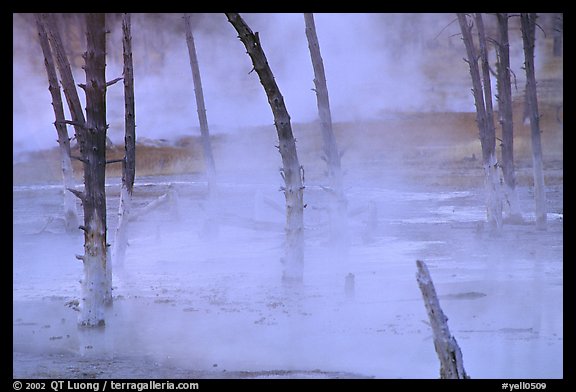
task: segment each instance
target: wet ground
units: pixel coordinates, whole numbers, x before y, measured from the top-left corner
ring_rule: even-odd
[[[326,191],[310,180],[305,191],[306,215],[305,282],[298,288],[280,285],[284,214],[279,176],[271,185],[268,177],[253,175],[240,183],[236,173],[220,176],[217,200],[207,204],[203,178],[188,175],[138,178],[135,193],[136,210],[171,189],[175,198],[131,223],[125,268],[114,272],[114,306],[109,310],[106,328],[95,332],[77,329],[77,313],[68,304],[79,297],[82,264],[73,255],[82,253],[82,234],[65,234],[58,217],[62,195],[58,185],[14,186],[13,377],[36,378],[438,378],[439,368],[426,313],[416,281],[416,259],[423,259],[429,267],[452,332],[462,349],[466,371],[474,378],[563,378],[563,193],[560,161],[548,182],[549,223],[547,231],[535,230],[531,187],[518,188],[526,224],[506,225],[499,235],[486,229],[482,186],[449,186],[435,181],[392,181],[391,170],[375,170],[386,165],[377,161],[353,167],[348,175],[348,247],[329,243]],[[455,175],[481,176],[481,169],[472,164],[456,162],[430,167],[413,163],[412,178]],[[109,243],[114,235],[119,189],[117,179],[107,187],[109,215]],[[354,274],[354,291],[344,289],[347,275]],[[208,216],[213,217],[210,235],[206,232]]]

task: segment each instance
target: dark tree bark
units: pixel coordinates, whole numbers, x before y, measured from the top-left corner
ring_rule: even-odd
[[[506,204],[508,208],[508,220],[512,222],[520,222],[523,220],[521,214],[516,186],[516,179],[514,163],[513,144],[513,114],[511,82],[510,61],[510,50],[508,28],[508,14],[504,13],[496,14],[498,25],[498,32],[497,53],[498,57],[497,68],[497,84],[500,122],[502,130],[502,141],[501,145],[502,159],[502,166],[505,189]]]
[[[56,25],[53,14],[41,14],[46,22],[47,29],[49,36],[50,43],[54,53],[64,93],[72,119],[70,123],[74,126],[76,139],[81,148],[84,143],[83,136],[85,123],[85,119],[81,104],[79,99],[69,61],[66,54],[59,31]]]
[[[201,133],[203,151],[209,187],[210,189],[214,187],[215,168],[215,164],[212,151],[207,117],[201,79],[200,72],[190,20],[190,15],[185,13],[184,17],[186,37],[193,80],[198,115]]]
[[[341,160],[333,130],[328,90],[323,61],[321,54],[315,26],[314,18],[312,13],[304,13],[305,29],[309,49],[314,72],[314,83],[323,142],[324,155],[323,158],[327,164],[327,168],[329,184],[329,191],[333,197],[333,202],[330,203],[330,211],[332,239],[334,244],[343,245],[347,240],[345,216],[346,218],[346,201],[343,190],[342,179]]]
[[[86,83],[79,85],[86,92],[86,120],[82,110],[68,59],[65,52],[60,35],[52,15],[44,14],[51,45],[54,51],[62,84],[73,121],[65,121],[74,126],[80,150],[80,157],[75,157],[83,163],[84,192],[69,188],[82,202],[85,224],[79,227],[84,231],[84,255],[75,256],[83,261],[84,271],[80,309],[79,324],[85,327],[103,326],[105,322],[105,307],[112,304],[112,286],[108,245],[106,241],[106,206],[105,183],[106,149],[106,90],[107,84],[105,79],[106,33],[104,14],[87,14],[85,19],[87,27],[87,50],[83,56],[85,61]]]
[[[541,132],[539,122],[540,117],[539,113],[535,72],[534,57],[536,22],[537,17],[535,13],[521,13],[521,26],[525,59],[526,85],[526,96],[529,110],[529,114],[531,129],[531,136],[535,202],[536,224],[537,228],[543,230],[547,229],[546,197],[543,170],[543,158],[541,142]]]
[[[491,85],[489,64],[485,32],[482,16],[480,13],[476,13],[475,18],[477,29],[479,45],[479,51],[481,63],[482,79],[486,117],[485,128],[484,137],[486,141],[486,146],[487,154],[495,154],[495,144],[496,138],[495,131],[494,116]]]
[[[132,195],[135,178],[136,162],[136,131],[135,112],[134,81],[132,51],[131,20],[131,14],[125,13],[122,19],[123,43],[123,62],[124,64],[123,71],[125,106],[125,159],[123,162],[123,175],[122,179],[131,197]]]
[[[123,44],[123,69],[125,112],[125,156],[122,163],[122,183],[118,215],[119,217],[112,254],[112,259],[115,266],[122,268],[124,264],[125,254],[127,246],[128,224],[130,219],[136,163],[136,135],[134,85],[131,34],[131,14],[125,13],[122,18]]]
[[[502,208],[499,189],[498,170],[495,151],[495,132],[491,96],[485,39],[481,17],[477,17],[477,24],[480,20],[479,35],[481,43],[481,51],[479,55],[474,45],[471,31],[472,26],[468,24],[465,14],[457,13],[458,19],[467,53],[467,61],[469,65],[473,89],[472,88],[477,114],[476,119],[480,134],[480,139],[482,148],[483,164],[485,175],[486,198],[488,223],[492,229],[500,230],[502,226]],[[484,81],[484,88],[483,88],[478,61],[482,57]]]
[[[37,13],[35,16],[41,48],[43,52],[51,97],[55,118],[54,124],[58,135],[58,139],[62,171],[64,191],[64,216],[66,231],[72,232],[78,229],[79,221],[75,196],[66,190],[69,188],[74,188],[75,184],[70,155],[70,141],[66,125],[63,105],[57,73],[45,26],[44,16]]]
[[[303,282],[304,243],[303,202],[303,193],[304,189],[302,175],[303,170],[299,163],[296,146],[296,142],[292,132],[290,117],[286,108],[283,97],[276,83],[259,40],[258,32],[254,34],[238,13],[226,13],[228,20],[236,30],[252,61],[255,70],[265,91],[273,114],[279,141],[279,149],[283,164],[282,173],[285,183],[284,191],[286,202],[287,219],[286,224],[286,256],[284,260],[283,282],[289,283],[294,282]]]
[[[443,312],[439,302],[433,282],[426,264],[422,261],[418,260],[416,262],[418,271],[416,276],[423,298],[433,332],[435,350],[441,363],[440,376],[443,379],[466,379],[470,378],[467,374],[464,368],[462,354],[456,340],[451,334],[447,323],[448,319]]]
[[[105,68],[106,41],[105,14],[91,14],[86,14],[87,34],[87,50],[84,55],[85,63],[86,83],[84,87],[86,94],[86,127],[81,139],[86,143],[80,147],[84,166],[84,178],[85,188],[83,193],[77,193],[82,200],[84,211],[84,219],[85,253],[81,258],[84,264],[84,277],[82,284],[81,325],[88,327],[105,325],[104,308],[112,302],[111,287],[108,278],[109,261],[106,238],[106,206],[105,183],[106,153],[106,91]]]

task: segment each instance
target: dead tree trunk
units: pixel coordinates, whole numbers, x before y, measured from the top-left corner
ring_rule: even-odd
[[[66,54],[59,31],[56,25],[53,15],[47,14],[42,14],[43,18],[46,22],[50,43],[55,55],[57,65],[64,93],[72,119],[66,122],[74,126],[76,138],[80,147],[84,142],[82,139],[84,131],[85,119],[81,104],[79,99],[69,61]],[[79,159],[81,157],[71,157]]]
[[[327,171],[329,183],[329,188],[327,188],[333,199],[330,205],[331,231],[332,243],[341,245],[345,243],[348,237],[346,231],[346,207],[347,203],[344,194],[342,180],[341,160],[333,130],[328,90],[324,66],[316,31],[314,17],[312,13],[304,13],[305,29],[309,49],[314,72],[314,83],[323,142],[324,155],[322,158],[327,162]]]
[[[199,66],[191,24],[189,14],[184,14],[185,31],[194,86],[194,89],[201,134],[201,140],[208,186],[208,194],[205,207],[206,214],[201,234],[204,238],[213,238],[218,232],[217,208],[216,203],[217,196],[215,163],[211,143],[202,85]]]
[[[341,174],[341,163],[336,141],[332,127],[331,113],[325,71],[316,32],[313,14],[305,12],[304,17],[306,26],[305,30],[309,48],[315,77],[314,82],[319,116],[322,134],[324,150],[324,159],[326,160],[328,168],[328,176],[332,187],[335,192],[342,193]]]
[[[71,161],[70,141],[65,120],[63,104],[55,65],[46,30],[44,19],[41,14],[36,13],[35,16],[41,48],[43,52],[49,85],[49,89],[52,99],[52,104],[55,116],[55,120],[54,124],[58,135],[58,139],[62,171],[64,191],[64,213],[66,232],[72,232],[78,229],[79,220],[75,196],[66,189],[75,187],[75,183]]]
[[[547,229],[546,197],[543,170],[543,159],[541,141],[541,132],[539,122],[540,118],[538,104],[534,62],[535,33],[537,17],[535,13],[521,13],[521,26],[525,59],[526,85],[526,95],[529,111],[530,120],[534,185],[536,221],[537,228],[543,230]]]
[[[487,178],[489,188],[488,191],[489,205],[494,214],[495,225],[496,229],[500,229],[502,225],[502,202],[499,173],[499,168],[496,156],[496,132],[492,99],[492,93],[488,55],[485,30],[481,13],[476,13],[475,17],[476,21],[479,44],[482,74],[482,79],[484,94],[484,98],[486,113],[486,124],[485,137],[489,152],[488,165],[484,164],[485,171],[488,171]]]
[[[115,235],[114,245],[112,251],[112,259],[115,267],[123,268],[127,245],[128,227],[130,217],[134,182],[135,178],[136,148],[135,141],[136,137],[134,86],[131,34],[131,17],[129,13],[124,13],[122,20],[123,42],[123,62],[125,114],[125,155],[122,165],[122,182],[118,215],[118,223]]]
[[[502,142],[501,146],[502,158],[502,167],[504,182],[504,192],[508,214],[507,220],[511,222],[521,222],[522,218],[516,186],[516,179],[514,163],[513,144],[513,114],[511,82],[509,41],[508,26],[508,14],[504,13],[496,14],[498,24],[499,38],[497,44],[497,53],[498,57],[497,68],[497,85],[498,95],[499,117],[502,130]]]
[[[215,164],[212,151],[204,98],[201,79],[200,72],[194,40],[190,23],[190,15],[185,13],[184,17],[186,37],[192,74],[200,128],[204,158],[206,169],[209,189],[212,189],[214,185],[215,169]]]
[[[81,156],[76,158],[83,162],[84,180],[84,192],[69,188],[82,202],[85,224],[79,227],[84,231],[84,254],[76,257],[83,261],[84,273],[82,284],[81,312],[79,318],[79,325],[87,327],[102,326],[105,322],[104,308],[112,303],[112,289],[110,267],[106,238],[106,207],[105,184],[106,146],[106,100],[105,61],[105,38],[106,34],[104,14],[86,14],[87,30],[87,50],[84,56],[85,61],[86,83],[81,85],[86,94],[86,121],[83,113],[71,70],[56,24],[50,15],[46,16],[50,42],[55,53],[62,84],[73,121],[64,121],[74,126]]]
[[[103,325],[105,321],[104,308],[111,303],[111,288],[108,282],[109,254],[107,250],[108,245],[106,241],[106,206],[105,183],[106,151],[106,91],[105,68],[106,39],[105,14],[86,14],[87,32],[87,49],[84,55],[85,63],[86,83],[83,87],[86,94],[86,122],[85,131],[82,138],[84,142],[80,147],[84,166],[84,176],[85,188],[83,193],[77,193],[83,202],[84,216],[85,253],[81,258],[84,264],[84,277],[82,282],[81,325],[89,327]]]
[[[447,323],[448,319],[443,312],[440,306],[434,285],[426,264],[422,261],[418,260],[416,262],[418,271],[416,276],[423,298],[428,315],[433,334],[435,350],[438,356],[441,365],[440,372],[441,379],[468,379],[469,377],[464,368],[462,354],[456,340],[451,334]]]
[[[282,280],[286,283],[295,282],[302,282],[303,278],[304,245],[303,200],[303,169],[299,162],[296,147],[296,142],[292,132],[290,117],[286,108],[283,97],[277,85],[260,43],[258,33],[254,33],[240,16],[236,13],[226,13],[228,20],[239,34],[239,38],[243,43],[252,61],[255,70],[265,91],[273,114],[279,141],[279,150],[282,158],[283,166],[281,173],[285,183],[284,191],[286,202],[286,253],[283,261],[284,267]]]
[[[476,120],[479,128],[482,150],[485,179],[487,214],[488,223],[492,229],[500,230],[502,225],[502,208],[499,193],[499,183],[496,156],[495,153],[495,130],[491,100],[491,94],[489,78],[489,71],[487,67],[487,55],[485,52],[485,38],[483,30],[479,37],[482,36],[481,42],[481,52],[479,56],[474,45],[471,31],[472,26],[468,24],[465,14],[457,14],[467,53],[467,60],[465,60],[469,65],[473,89],[472,89],[477,113]],[[482,56],[484,80],[485,84],[483,89],[478,61]],[[478,29],[483,28],[479,24]],[[481,17],[476,20],[482,21]]]

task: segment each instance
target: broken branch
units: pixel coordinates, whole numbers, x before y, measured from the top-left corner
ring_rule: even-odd
[[[83,203],[85,200],[85,196],[83,192],[75,190],[76,189],[71,188],[67,188],[67,190],[68,190],[81,200]]]
[[[461,350],[457,343],[455,338],[451,335],[447,322],[448,319],[443,312],[440,306],[434,285],[426,264],[420,260],[416,260],[418,272],[417,271],[416,278],[421,291],[433,333],[435,349],[441,364],[440,373],[442,379],[465,379],[469,378],[464,369]]]
[[[106,87],[112,86],[114,84],[121,80],[123,80],[123,77],[119,77],[117,78],[112,80],[106,83]]]
[[[58,120],[53,124],[65,124],[83,128],[84,126],[84,124],[80,122],[76,121],[68,120]]]

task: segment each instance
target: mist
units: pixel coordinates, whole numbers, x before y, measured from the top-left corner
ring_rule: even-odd
[[[319,13],[315,19],[326,71],[334,122],[381,119],[391,112],[442,112],[447,111],[474,112],[473,98],[467,86],[469,77],[466,63],[462,60],[463,48],[454,14],[341,14]],[[172,139],[197,132],[193,86],[181,14],[134,14],[135,93],[139,136],[156,139],[161,138]],[[273,124],[265,96],[243,47],[223,14],[195,14],[193,25],[203,84],[208,118],[212,133],[234,132],[243,127]],[[14,14],[13,56],[14,152],[54,147],[50,121],[53,116],[41,54],[30,15]],[[253,30],[259,32],[268,59],[283,94],[293,122],[311,122],[317,117],[312,68],[304,32],[303,15],[288,14],[245,14],[246,20]],[[115,144],[123,141],[122,86],[118,84],[108,89],[108,117],[111,125],[108,135]],[[109,61],[106,70],[109,80],[121,76],[122,62],[121,31],[117,20],[110,28],[108,44]],[[523,80],[522,71],[523,57],[518,31],[511,31],[511,62],[519,83]],[[73,68],[77,84],[85,81],[78,62]],[[436,54],[434,48],[443,48],[450,56]],[[34,134],[33,142],[26,142],[29,131]],[[161,119],[154,115],[158,110],[166,114]],[[78,31],[79,45],[85,45]]]
[[[316,15],[317,29],[326,71],[334,121],[346,121],[381,118],[389,111],[474,111],[473,102],[468,90],[450,91],[450,99],[441,99],[447,93],[439,90],[438,83],[446,80],[459,87],[467,82],[468,72],[462,57],[461,42],[450,36],[457,33],[452,14],[321,14]],[[197,127],[193,86],[181,16],[177,14],[134,14],[135,93],[139,136],[150,138],[172,138],[193,133]],[[223,14],[199,14],[193,23],[209,123],[213,133],[234,131],[245,126],[270,125],[273,121],[265,96],[243,47]],[[301,14],[246,14],[245,18],[254,31],[259,32],[268,59],[283,94],[293,122],[310,122],[317,116],[312,69],[304,33],[304,22]],[[14,152],[55,146],[50,125],[52,115],[40,48],[35,38],[30,15],[14,14],[13,50]],[[108,89],[109,138],[121,144],[123,137],[122,86],[118,84]],[[106,70],[109,80],[121,75],[121,33],[118,22],[111,26],[108,44],[109,61]],[[426,48],[435,46],[451,46],[454,58],[434,58]],[[77,65],[74,70],[77,83],[84,82],[84,75]],[[449,67],[451,72],[441,75],[436,67]],[[28,132],[34,132],[34,143],[26,143]],[[166,113],[162,118],[155,117],[156,112]]]
[[[167,193],[168,201],[129,222],[125,267],[113,270],[114,306],[107,311],[105,329],[88,331],[78,328],[74,301],[79,300],[83,267],[74,255],[83,253],[83,234],[64,232],[59,165],[48,152],[57,146],[45,69],[31,14],[13,14],[13,349],[14,378],[439,378],[439,368],[426,311],[415,279],[417,258],[428,263],[445,314],[463,353],[465,369],[472,378],[563,378],[563,124],[557,108],[562,99],[563,65],[550,52],[551,37],[537,36],[537,77],[560,85],[542,105],[549,228],[541,233],[535,227],[529,126],[521,121],[523,87],[515,88],[516,166],[523,224],[507,224],[497,236],[487,230],[480,146],[469,72],[455,14],[314,14],[326,74],[336,141],[341,152],[347,208],[346,245],[331,243],[329,205],[312,69],[302,14],[242,14],[260,40],[289,112],[305,177],[305,243],[304,284],[292,288],[281,284],[286,214],[274,120],[262,87],[243,46],[224,14],[193,14],[192,22],[217,172],[217,190],[210,198],[200,149],[193,149],[200,134],[182,14],[132,14],[137,150],[147,151],[138,160],[133,202],[137,212]],[[117,150],[123,151],[124,129],[123,87],[121,82],[107,88],[108,136]],[[76,83],[85,83],[80,57],[85,45],[82,15],[67,15],[68,43]],[[118,15],[109,16],[107,80],[122,75],[121,29]],[[121,176],[112,170],[106,180],[108,242],[115,240]],[[518,86],[524,86],[522,41],[517,30],[510,30],[512,62]],[[351,273],[355,278],[352,292],[344,283]]]

